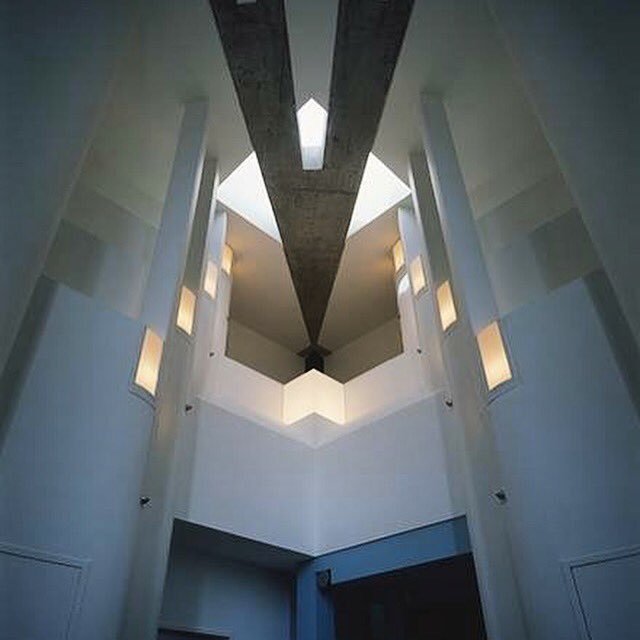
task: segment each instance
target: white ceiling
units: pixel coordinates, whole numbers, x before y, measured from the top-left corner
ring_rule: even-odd
[[[93,160],[127,177],[132,187],[160,204],[164,198],[180,123],[180,105],[186,100],[207,96],[211,112],[207,151],[218,160],[222,180],[251,153],[251,146],[207,0],[155,0],[142,3],[138,27],[123,57],[120,70],[90,153]],[[405,181],[408,153],[420,149],[419,95],[423,89],[444,93],[465,182],[470,189],[483,184],[500,168],[520,157],[530,145],[539,143],[542,135],[514,75],[510,60],[496,33],[484,0],[416,0],[414,9],[373,150],[376,155]],[[231,215],[230,240],[238,256],[232,316],[295,350],[306,346],[304,327],[280,244],[240,219]],[[398,235],[390,216],[384,216],[349,239],[322,333],[323,344],[333,349],[394,315],[395,296],[383,253]],[[299,105],[312,96],[327,107],[338,0],[286,0],[296,97]],[[161,206],[134,213],[157,227]]]

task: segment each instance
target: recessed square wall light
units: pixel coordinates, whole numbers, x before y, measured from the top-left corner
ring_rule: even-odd
[[[213,261],[209,259],[206,266],[203,290],[213,299],[215,299],[217,286],[217,267]]]
[[[221,265],[222,270],[230,276],[232,267],[234,254],[232,249],[229,245],[225,244],[223,248],[222,256]]]
[[[160,336],[148,327],[146,327],[138,359],[134,380],[135,384],[146,391],[153,396],[155,396],[158,380],[163,348],[163,341]]]
[[[392,247],[392,255],[396,275],[405,265],[405,259],[402,241],[398,240]]]
[[[487,386],[490,391],[513,378],[511,368],[498,321],[494,321],[478,333],[477,339],[486,380]]]
[[[449,280],[447,280],[438,287],[436,294],[442,329],[445,331],[455,323],[457,319],[457,313],[451,287]]]
[[[417,255],[412,261],[409,268],[411,281],[413,292],[415,296],[419,295],[422,291],[426,290],[426,280],[423,266],[421,256]]]
[[[179,328],[189,335],[192,334],[195,315],[196,297],[193,291],[188,288],[183,286],[181,290],[176,323]]]

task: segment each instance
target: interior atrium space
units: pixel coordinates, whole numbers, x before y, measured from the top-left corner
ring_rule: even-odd
[[[632,0],[24,0],[3,6],[2,185],[0,247],[0,640],[639,640],[640,624],[640,2]]]

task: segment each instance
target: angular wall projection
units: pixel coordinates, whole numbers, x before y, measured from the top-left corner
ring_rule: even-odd
[[[313,369],[284,385],[283,408],[283,420],[285,424],[290,425],[314,413],[324,417],[338,424],[345,424],[345,404],[344,385],[317,370]]]

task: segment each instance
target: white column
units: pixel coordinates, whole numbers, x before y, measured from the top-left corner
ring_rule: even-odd
[[[164,340],[167,335],[176,302],[178,287],[182,280],[186,260],[188,243],[200,182],[204,157],[208,107],[206,100],[198,100],[185,105],[176,153],[163,209],[161,224],[158,234],[145,295],[141,317],[144,323],[152,327]]]
[[[427,252],[425,243],[415,211],[407,207],[399,207],[398,212],[398,223],[404,249],[406,266],[409,276],[412,263],[418,258],[423,268],[426,284],[425,290],[416,296],[411,285],[408,292],[412,302],[412,310],[415,320],[419,353],[422,367],[430,388],[434,389],[441,389],[444,385],[444,371],[436,321],[436,316],[433,298],[434,286],[428,267]]]
[[[474,219],[458,161],[443,102],[440,96],[425,94],[422,98],[422,118],[424,146],[445,242],[449,255],[454,284],[458,294],[463,296],[473,332],[477,333],[498,317],[497,310]]]
[[[411,287],[408,274],[404,271],[397,280],[397,301],[400,320],[403,348],[405,354],[410,357],[415,358],[418,354],[420,347],[415,311],[412,298]]]
[[[220,332],[220,316],[227,317],[229,304],[229,279],[226,273],[222,271],[221,262],[227,229],[227,213],[221,209],[216,209],[216,204],[214,200],[211,205],[214,210],[208,232],[204,260],[204,266],[205,272],[209,261],[213,264],[215,271],[215,294],[213,298],[203,290],[200,296],[197,314],[193,382],[193,394],[200,397],[205,389],[208,377],[212,374],[217,355],[224,355],[224,341],[222,345],[222,354],[219,354],[220,342],[218,336]],[[226,329],[223,337],[226,342]]]
[[[479,388],[480,371],[476,346],[467,316],[464,300],[457,303],[458,318],[456,331],[446,334],[437,329],[446,374],[451,388],[454,405],[453,409],[442,409],[455,412],[451,430],[447,429],[443,435],[450,467],[452,492],[464,502],[488,635],[496,640],[507,640],[526,637],[518,586],[512,561],[511,544],[507,529],[504,511],[491,499],[492,492],[502,485],[500,466],[492,432]],[[414,154],[410,157],[409,175],[413,199],[426,247],[427,269],[434,287],[451,278],[448,252],[443,239],[439,213],[424,155]]]
[[[152,499],[145,509],[140,510],[132,567],[120,636],[121,640],[151,640],[156,637],[173,523],[181,491],[188,480],[180,475],[187,473],[184,463],[185,448],[179,446],[179,436],[184,424],[190,377],[192,369],[193,340],[175,326],[178,292],[186,276],[187,256],[194,256],[191,277],[198,283],[204,243],[200,236],[205,234],[208,224],[209,207],[200,209],[198,224],[192,225],[199,194],[204,157],[204,148],[207,120],[207,104],[203,100],[186,105],[164,208],[142,314],[142,320],[162,336],[164,344],[156,404],[156,417],[141,492]]]

